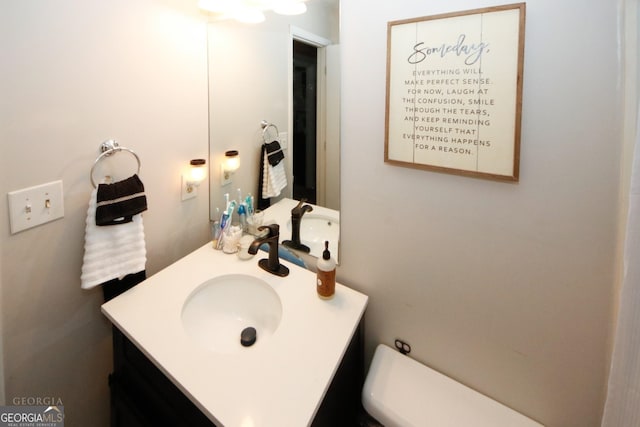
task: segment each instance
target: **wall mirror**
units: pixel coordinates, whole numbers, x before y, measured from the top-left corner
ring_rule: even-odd
[[[257,201],[261,150],[264,138],[261,122],[266,121],[275,125],[266,135],[270,139],[277,136],[283,148],[287,185],[279,196],[270,199],[272,206],[283,199],[306,199],[310,203],[340,212],[339,152],[340,146],[339,0],[307,0],[307,13],[293,16],[283,16],[269,11],[265,12],[265,21],[255,24],[246,24],[228,19],[219,19],[211,15],[208,25],[210,184],[210,205],[211,219],[218,219],[225,205],[225,194],[229,194],[231,199],[237,199],[239,191],[244,197],[250,192]],[[227,150],[237,150],[240,154],[240,167],[231,177],[231,183],[223,184],[222,161]],[[288,238],[289,230],[281,228],[281,234]]]

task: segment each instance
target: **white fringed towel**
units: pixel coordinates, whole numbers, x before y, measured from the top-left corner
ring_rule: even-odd
[[[89,289],[108,281],[116,278],[120,279],[127,275],[145,270],[146,260],[146,250],[143,224],[141,214],[134,215],[131,222],[117,225],[101,226],[96,226],[96,204],[97,188],[92,192],[87,215],[85,233],[85,247],[81,278],[81,288]]]
[[[279,163],[274,166],[271,165],[268,160],[268,155],[265,149],[263,161],[264,166],[263,171],[263,191],[262,198],[266,199],[271,197],[275,197],[279,196],[282,190],[286,187],[287,183],[286,174],[284,166],[284,161],[279,161]]]

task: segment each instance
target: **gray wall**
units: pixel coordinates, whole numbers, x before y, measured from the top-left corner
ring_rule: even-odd
[[[107,426],[109,403],[107,376],[111,369],[111,326],[100,312],[101,290],[80,290],[80,274],[83,252],[85,218],[91,188],[89,173],[102,141],[112,137],[138,153],[142,161],[141,177],[145,185],[150,208],[143,216],[148,254],[147,270],[152,274],[201,245],[208,239],[208,186],[204,183],[200,197],[182,203],[180,197],[180,174],[191,158],[207,156],[207,98],[206,27],[193,2],[137,0],[92,1],[78,0],[3,1],[0,7],[0,49],[3,65],[0,69],[0,195],[0,245],[2,317],[6,400],[10,403],[15,396],[51,396],[63,399],[67,426]],[[64,185],[65,218],[10,236],[5,193],[9,191],[61,178]]]
[[[390,344],[398,336],[412,344],[414,357],[478,390],[550,426],[599,426],[605,390],[609,348],[608,341],[614,280],[621,137],[621,95],[616,2],[529,0],[527,10],[520,183],[509,184],[390,166],[383,162],[386,64],[386,21],[496,5],[489,1],[465,0],[434,2],[399,0],[393,2],[343,1],[341,39],[343,59],[342,234],[340,280],[370,295],[367,317],[367,347],[370,353],[378,342]]]
[[[412,344],[414,357],[550,426],[599,426],[604,396],[614,280],[621,107],[615,2],[530,0],[527,4],[521,183],[507,184],[394,167],[383,163],[386,21],[485,6],[493,2],[468,0],[440,2],[344,0],[341,33],[343,50],[342,243],[339,279],[371,296],[367,317],[368,349],[399,336]],[[0,18],[0,50],[10,67],[0,67],[1,193],[55,179],[64,179],[66,218],[10,237],[5,197],[0,198],[0,276],[6,396],[51,395],[63,397],[69,426],[108,425],[107,374],[111,368],[108,324],[99,312],[100,293],[79,290],[85,214],[90,188],[88,173],[101,141],[111,136],[140,153],[151,208],[144,218],[151,274],[203,243],[208,238],[206,198],[180,203],[179,174],[190,158],[207,156],[206,27],[192,5],[176,0],[117,0],[109,2],[23,0],[3,3]]]

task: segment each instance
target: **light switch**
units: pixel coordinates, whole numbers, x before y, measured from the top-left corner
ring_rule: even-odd
[[[8,193],[8,198],[11,234],[14,234],[18,232],[64,217],[63,188],[62,181],[54,181],[52,182],[14,191]]]
[[[278,136],[282,150],[286,151],[288,148],[288,132],[280,132],[278,135]]]

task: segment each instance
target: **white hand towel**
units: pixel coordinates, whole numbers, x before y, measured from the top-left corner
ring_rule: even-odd
[[[85,248],[81,278],[81,288],[86,289],[92,288],[105,282],[116,278],[120,279],[127,275],[145,270],[146,260],[146,250],[143,224],[141,214],[134,215],[131,222],[117,225],[97,226],[95,221],[97,188],[92,192],[87,215],[85,233]]]
[[[271,166],[268,161],[268,155],[265,151],[263,160],[264,164],[263,181],[264,185],[262,198],[266,199],[267,198],[279,196],[281,192],[287,185],[286,174],[283,161],[280,161],[276,166]]]

